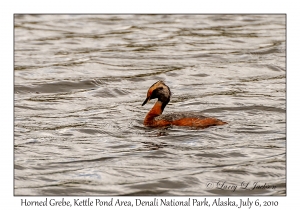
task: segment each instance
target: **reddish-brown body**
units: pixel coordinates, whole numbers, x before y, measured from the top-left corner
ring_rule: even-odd
[[[146,116],[144,120],[144,125],[152,127],[161,127],[173,125],[178,126],[185,126],[205,128],[211,126],[227,124],[227,123],[222,121],[215,118],[212,118],[200,116],[199,117],[193,116],[189,117],[188,115],[183,117],[179,119],[163,118],[163,116],[159,117],[162,113],[165,107],[169,101],[171,93],[168,87],[162,81],[158,81],[158,82],[151,86],[147,93],[147,97],[143,105],[147,103],[150,100],[154,98],[158,98],[158,100],[153,107]]]

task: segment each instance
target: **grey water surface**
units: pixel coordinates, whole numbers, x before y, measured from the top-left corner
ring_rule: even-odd
[[[14,19],[14,195],[106,195],[179,195],[183,196],[236,195],[286,195],[286,24],[285,15],[102,15],[25,15],[17,14]],[[174,94],[163,113],[192,111],[223,120],[229,124],[203,129],[184,127],[148,128],[143,125],[143,118],[155,103],[154,99],[142,107],[148,88],[158,80],[164,80]]]

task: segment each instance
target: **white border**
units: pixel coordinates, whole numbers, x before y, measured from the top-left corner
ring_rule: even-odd
[[[296,177],[299,177],[298,161],[299,157],[297,132],[298,126],[297,116],[299,118],[299,82],[299,52],[299,18],[298,4],[294,3],[267,0],[263,1],[254,0],[250,1],[226,1],[218,0],[202,1],[190,0],[178,1],[174,0],[163,1],[159,0],[145,1],[136,0],[128,1],[123,0],[97,1],[83,1],[79,4],[75,1],[61,1],[56,0],[48,1],[29,0],[25,1],[18,0],[10,1],[4,0],[1,4],[1,40],[1,59],[0,80],[2,97],[1,104],[1,129],[2,133],[1,138],[1,187],[0,206],[6,209],[21,209],[20,203],[21,197],[13,197],[13,103],[13,13],[287,13],[287,103],[287,158],[288,162],[287,179],[287,197],[256,197],[262,200],[277,200],[280,204],[280,209],[287,206],[297,206],[298,202],[298,197],[296,192],[299,188],[299,182]],[[42,200],[44,197],[30,197],[30,199]],[[135,198],[131,197],[125,197],[129,200]],[[216,197],[209,197],[208,199],[212,200]],[[232,199],[241,199],[238,197],[232,197]],[[83,209],[91,209],[89,206]],[[253,196],[249,199],[255,200]],[[139,206],[133,209],[140,209]],[[74,198],[66,197],[70,200]],[[244,199],[247,197],[240,197]]]

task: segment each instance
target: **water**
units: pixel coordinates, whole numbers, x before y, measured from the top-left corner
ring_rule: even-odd
[[[14,116],[14,195],[203,195],[286,195],[286,98],[285,15],[15,15]],[[226,121],[227,125],[200,129],[181,127],[174,127],[163,129],[148,128],[143,125],[143,119],[155,101],[141,106],[151,85],[158,80],[164,80],[173,93],[171,100],[165,109],[164,114],[179,111],[194,111]],[[271,186],[252,190],[255,184]]]

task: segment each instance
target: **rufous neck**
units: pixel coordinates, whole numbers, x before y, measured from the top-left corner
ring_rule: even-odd
[[[145,119],[146,122],[146,120],[148,121],[152,120],[156,117],[162,114],[163,110],[162,108],[163,104],[161,101],[157,101],[147,115]]]

